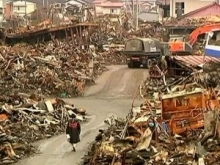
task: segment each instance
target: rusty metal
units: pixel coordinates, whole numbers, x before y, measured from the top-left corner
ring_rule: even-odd
[[[203,63],[212,63],[210,62],[216,63],[220,63],[220,58],[211,57],[205,56],[191,55],[187,55],[185,56],[170,56],[167,58],[166,59],[168,66],[167,70],[168,68],[167,76],[176,76],[178,77],[183,76],[187,76],[191,74],[196,71],[201,70],[203,67]]]
[[[162,76],[163,75],[161,69],[157,66],[159,65],[152,65],[149,69],[149,74],[150,78],[161,78]]]
[[[162,98],[162,111],[161,120],[166,122],[169,123],[170,129],[172,134],[177,134],[187,131],[185,130],[189,130],[203,127],[204,126],[203,117],[203,110],[205,107],[204,103],[205,105],[206,100],[204,98],[201,90],[197,91],[187,92],[184,92],[179,94],[175,94],[165,95]]]
[[[202,64],[203,64],[204,61],[206,63],[211,62],[220,62],[220,58],[213,57],[207,56],[203,57],[205,56],[191,55],[186,56],[188,55],[184,56],[172,56],[170,57],[171,59],[181,63],[186,66],[193,67],[197,67]]]

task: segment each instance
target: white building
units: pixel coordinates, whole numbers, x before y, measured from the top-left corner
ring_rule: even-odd
[[[182,9],[182,14],[186,14],[195,10],[203,7],[213,3],[214,2],[216,2],[216,0],[170,0],[170,16],[172,17],[176,17],[177,15],[177,9],[178,7]]]
[[[89,4],[85,1],[81,0],[69,0],[63,3],[67,6],[72,5],[80,6]]]
[[[4,0],[0,0],[0,21],[2,21],[4,16],[4,9],[3,8],[4,4]]]
[[[24,16],[26,12],[26,14],[27,14],[32,12],[36,10],[36,3],[34,3],[26,1],[15,1],[17,2],[13,2],[13,14],[17,14],[19,16]]]
[[[95,9],[95,12],[98,17],[98,15],[107,14],[120,14],[121,10],[124,6],[124,3],[122,2],[113,2],[106,0],[96,0],[92,2]]]

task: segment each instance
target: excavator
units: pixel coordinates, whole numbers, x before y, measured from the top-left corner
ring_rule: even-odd
[[[170,38],[169,43],[169,47],[171,54],[191,54],[193,50],[193,48],[192,48],[195,43],[196,42],[199,35],[207,33],[212,31],[212,32],[216,31],[220,31],[220,23],[216,23],[218,24],[213,24],[207,25],[200,27],[196,28],[189,36],[188,38],[184,37],[178,37]]]

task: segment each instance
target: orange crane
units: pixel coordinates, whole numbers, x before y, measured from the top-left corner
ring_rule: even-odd
[[[207,33],[212,31],[220,31],[220,23],[216,23],[218,24],[213,24],[207,25],[200,27],[196,28],[189,36],[187,42],[186,39],[187,38],[183,37],[171,38],[169,42],[169,45],[170,51],[172,54],[185,53],[191,53],[192,51],[192,47],[197,40],[197,39],[199,35]]]

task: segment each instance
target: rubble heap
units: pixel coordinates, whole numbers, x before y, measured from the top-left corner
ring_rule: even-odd
[[[1,145],[0,150],[0,163],[12,163],[16,161],[23,156],[31,154],[37,150],[31,145],[34,141],[51,137],[51,136],[59,134],[65,130],[66,123],[69,118],[69,114],[75,114],[81,122],[87,121],[85,109],[77,108],[70,104],[65,103],[62,99],[51,99],[45,100],[35,94],[29,96],[26,94],[20,93],[16,93],[8,96],[0,96],[0,103],[1,106],[0,111],[0,141]]]
[[[112,116],[106,120],[110,126],[107,130],[100,130],[100,132],[96,138],[96,142],[92,145],[91,149],[84,158],[84,164],[93,165],[109,164],[126,165],[132,164],[135,165],[155,164],[159,165],[166,164],[188,164],[209,165],[213,163],[220,164],[219,157],[219,144],[218,140],[220,137],[218,133],[219,126],[215,127],[218,122],[218,110],[213,107],[217,104],[208,91],[207,95],[203,95],[200,89],[193,88],[189,91],[184,91],[176,92],[170,95],[162,95],[162,101],[152,101],[147,100],[139,107],[133,107],[125,120],[118,119],[117,117]],[[178,101],[181,98],[189,99],[189,105],[179,105],[178,109],[174,106],[174,102]],[[210,102],[212,106],[205,105],[206,109],[202,112],[201,111],[202,104],[207,101]],[[194,109],[189,109],[195,105],[199,107]],[[181,102],[177,104],[184,104]]]
[[[220,17],[217,15],[213,15],[211,16],[203,17],[187,18],[177,19],[173,18],[169,18],[164,20],[166,26],[195,26],[197,27],[209,24],[218,23],[220,22]]]
[[[62,41],[56,41],[58,40],[44,44],[41,44],[32,46],[19,44],[12,47],[3,46],[0,48],[1,50],[0,58],[1,62],[1,71],[0,78],[1,76],[0,88],[2,94],[6,94],[18,89],[22,92],[30,92],[38,90],[41,93],[49,95],[64,96],[75,96],[82,95],[83,93],[84,86],[90,84],[94,82],[94,78],[99,75],[106,70],[105,66],[99,62],[93,62],[92,57],[93,59],[92,53],[86,51],[82,51],[78,49],[73,44]]]
[[[111,51],[100,52],[96,59],[98,61],[106,65],[119,65],[126,64],[126,56],[122,53],[124,52],[113,50]]]
[[[159,67],[156,65],[152,66],[149,71],[150,77],[147,78],[141,85],[140,92],[143,98],[154,99],[159,96],[163,94],[171,94],[171,93],[187,89],[192,86],[195,87],[199,87],[197,88],[203,87],[204,89],[208,89],[212,88],[214,89],[220,85],[220,76],[219,71],[220,63],[217,59],[217,62],[214,58],[212,61],[208,61],[203,65],[188,66],[186,62],[179,60],[180,61],[176,61],[175,60],[176,64],[182,64],[182,69],[183,67],[182,74],[184,71],[188,73],[184,76],[170,76],[168,72],[166,71],[161,71]]]
[[[219,164],[220,149],[220,145],[219,141],[220,137],[219,113],[220,93],[217,88],[219,84],[220,76],[218,70],[219,63],[211,63],[204,66],[204,72],[195,72],[188,76],[181,78],[166,79],[164,73],[160,77],[150,77],[140,89],[140,93],[145,100],[143,104],[138,107],[132,107],[128,115],[125,119],[119,119],[115,116],[110,117],[104,121],[110,125],[108,129],[100,131],[96,138],[96,142],[92,145],[91,149],[84,158],[84,164],[89,165],[100,165],[104,164],[125,165],[143,165],[147,164],[150,165],[175,164],[204,165]]]

